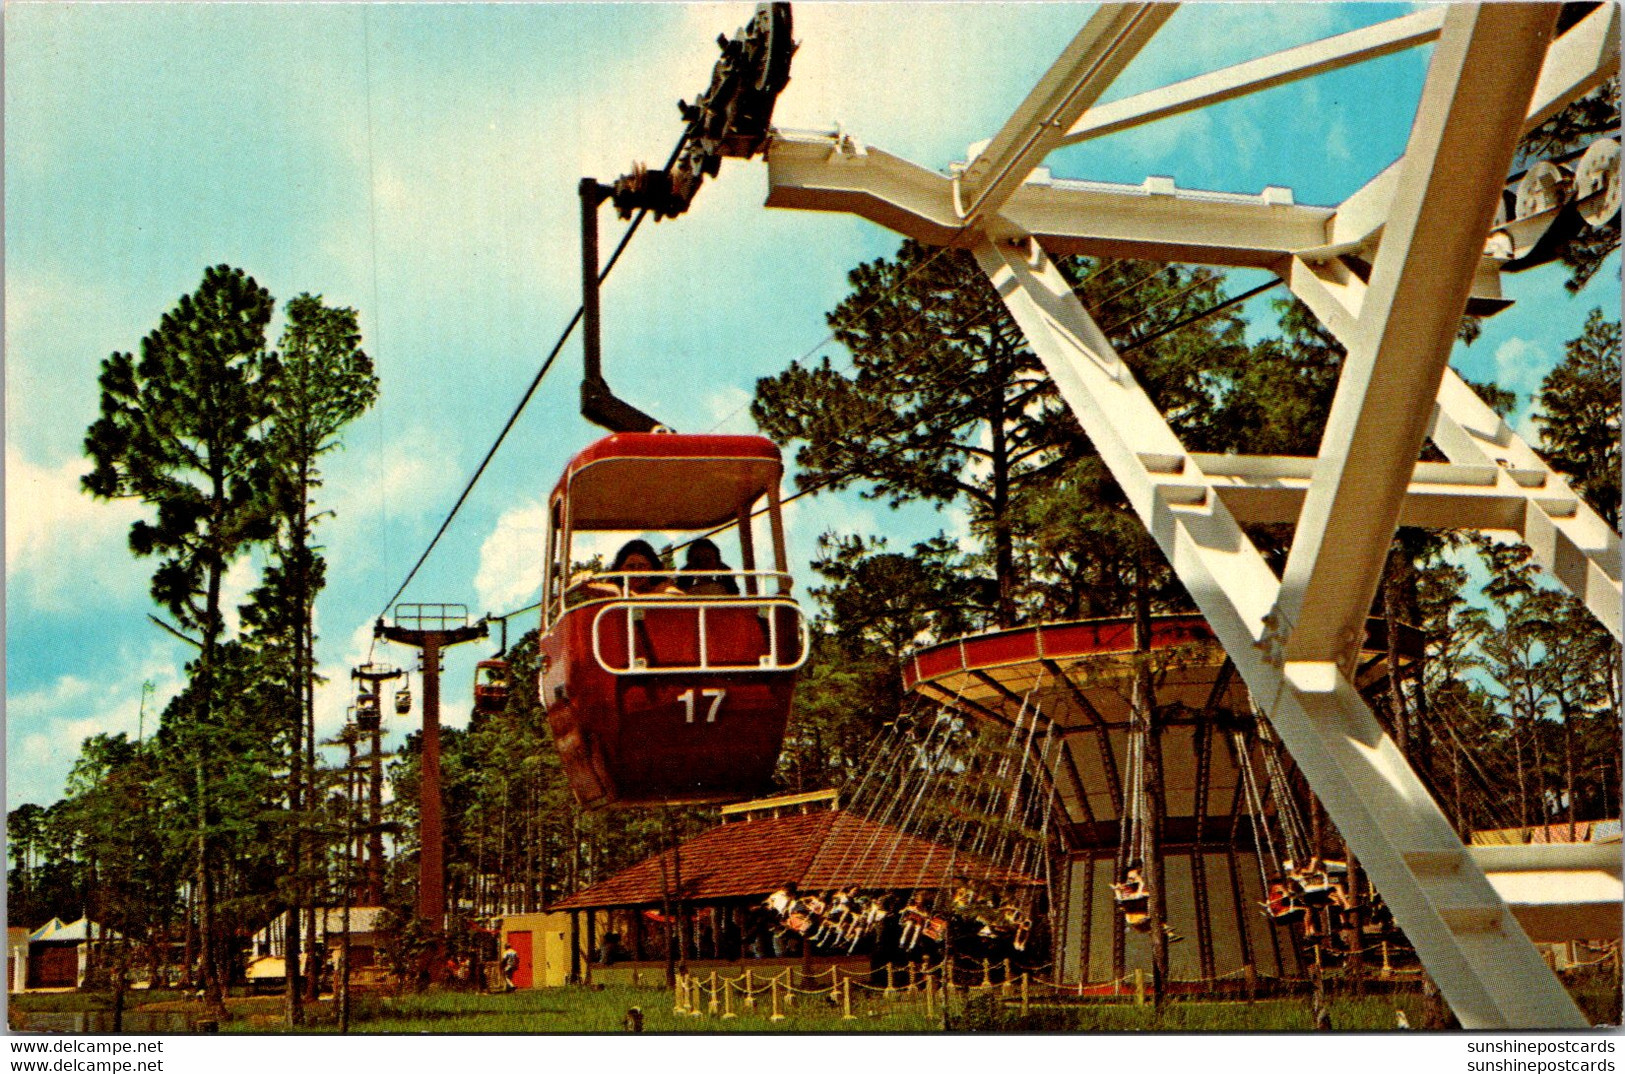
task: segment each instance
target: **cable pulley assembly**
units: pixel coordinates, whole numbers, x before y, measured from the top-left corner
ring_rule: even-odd
[[[680,100],[678,106],[687,127],[670,168],[655,171],[641,164],[613,184],[611,199],[623,220],[639,210],[652,211],[658,220],[685,212],[706,177],[717,175],[722,157],[748,158],[766,149],[772,115],[778,95],[788,83],[791,58],[797,46],[791,38],[792,24],[790,3],[760,3],[751,21],[730,39],[719,35],[717,42],[721,52],[708,90],[692,104]]]

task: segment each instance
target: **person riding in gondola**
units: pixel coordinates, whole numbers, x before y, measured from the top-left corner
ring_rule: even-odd
[[[717,545],[707,538],[699,538],[689,545],[683,571],[675,585],[689,597],[716,596],[739,596],[739,585],[730,573],[703,574],[691,573],[705,571],[729,572],[731,568],[723,561]]]
[[[590,585],[593,595],[628,596],[636,597],[676,593],[676,589],[666,577],[652,573],[661,569],[660,557],[649,543],[641,539],[635,539],[625,543],[617,553],[609,573],[612,577],[595,579]]]

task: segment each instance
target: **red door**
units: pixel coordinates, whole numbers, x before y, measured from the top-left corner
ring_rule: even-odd
[[[519,956],[519,964],[513,976],[515,989],[528,989],[532,987],[532,968],[533,952],[532,935],[530,931],[513,931],[508,934],[508,943]]]
[[[78,950],[76,945],[49,945],[39,944],[32,949],[29,961],[29,987],[48,988],[71,988],[77,984],[78,966]]]

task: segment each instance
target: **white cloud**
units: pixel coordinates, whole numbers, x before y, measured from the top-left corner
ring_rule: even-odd
[[[1345,163],[1354,161],[1354,154],[1350,144],[1348,128],[1341,113],[1337,113],[1332,119],[1326,135],[1326,153],[1331,159]]]
[[[424,428],[409,428],[382,444],[363,429],[348,441],[351,449],[333,456],[325,474],[321,505],[332,510],[334,516],[320,523],[331,569],[342,572],[349,586],[386,594],[402,578],[429,537],[424,525],[437,523],[451,501],[456,484],[460,479],[456,453],[448,448],[443,435],[434,435]]]
[[[481,609],[502,612],[531,602],[539,595],[546,536],[547,510],[544,501],[532,501],[504,512],[499,518],[494,529],[481,545],[478,570],[473,581]]]
[[[145,310],[145,281],[124,277],[109,281],[86,278],[84,274],[70,275],[33,264],[6,272],[4,340],[7,361],[5,375],[6,439],[37,458],[77,455],[85,429],[97,417],[99,364],[112,350],[131,350],[143,331],[132,312]]]
[[[749,413],[749,405],[753,398],[752,393],[737,385],[726,385],[706,395],[703,402],[706,414],[711,424],[706,431],[712,432],[736,434],[751,434],[757,431]]]
[[[241,632],[240,606],[247,602],[250,590],[260,582],[260,573],[251,556],[241,556],[231,563],[221,581],[221,610],[226,631],[230,636]]]
[[[155,640],[143,653],[127,655],[112,667],[98,666],[95,681],[72,673],[63,674],[44,686],[7,697],[7,787],[8,809],[26,801],[45,805],[61,796],[67,775],[85,738],[101,733],[150,734],[156,732],[163,707],[183,686],[181,659],[169,643]],[[154,685],[142,715],[144,682]]]
[[[970,510],[958,503],[953,503],[943,508],[941,512],[945,520],[944,532],[954,541],[961,551],[967,554],[978,554],[984,550],[981,542],[972,535]]]
[[[816,552],[818,539],[826,533],[834,533],[841,536],[856,534],[872,535],[884,532],[869,501],[864,501],[854,492],[835,493],[821,492],[791,503],[783,509],[792,570],[798,574],[797,581],[802,590],[815,581],[806,565]]]
[[[1500,343],[1494,354],[1496,382],[1503,388],[1517,392],[1521,403],[1539,387],[1541,380],[1553,364],[1543,345],[1536,341],[1515,337]]]
[[[139,599],[148,570],[128,550],[127,535],[130,524],[142,515],[142,506],[132,500],[97,501],[79,489],[79,477],[90,468],[85,460],[72,459],[54,466],[36,464],[9,442],[6,448],[6,567],[8,588],[13,599],[20,596],[38,611],[65,612],[91,601],[103,605],[123,598]]]
[[[1532,443],[1539,443],[1539,430],[1533,421],[1534,413],[1533,398],[1548,371],[1553,367],[1554,361],[1542,343],[1514,336],[1499,344],[1494,353],[1494,379],[1499,386],[1516,393],[1517,402],[1508,422],[1520,436]]]
[[[1182,6],[1125,74],[1110,96],[1146,90],[1240,63],[1287,47],[1319,39],[1337,32],[1340,14],[1333,5],[1302,3],[1270,4],[1222,3]]]

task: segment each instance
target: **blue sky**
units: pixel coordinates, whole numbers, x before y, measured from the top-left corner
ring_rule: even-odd
[[[749,19],[749,5],[95,5],[10,3],[5,12],[7,804],[55,799],[84,735],[136,729],[143,680],[155,684],[147,726],[178,687],[185,650],[146,621],[148,564],[124,551],[137,505],[96,503],[77,491],[83,431],[96,414],[96,371],[110,351],[132,349],[211,263],[242,266],[283,302],[304,290],[357,309],[383,384],[379,406],[353,425],[326,472],[328,588],[319,608],[320,655],[331,677],[367,655],[371,622],[432,534],[578,301],[576,179],[617,177],[635,160],[662,161],[679,134],[675,101],[702,91],[717,53],[711,41]],[[642,229],[604,294],[606,368],[620,394],[684,431],[751,431],[744,407],[754,382],[819,346],[851,266],[895,249],[897,238],[855,218],[764,210],[765,168],[730,161],[685,217]],[[787,127],[832,127],[933,168],[944,168],[994,131],[1088,16],[1086,5],[797,5],[799,51],[775,120]],[[1428,51],[1421,49],[1062,152],[1051,163],[1059,176],[1134,182],[1169,174],[1183,187],[1255,192],[1269,184],[1292,186],[1300,202],[1335,204],[1401,153]],[[580,350],[572,343],[406,598],[503,612],[530,602],[539,572],[541,501],[565,460],[596,434],[574,411]],[[1188,5],[1108,94],[1117,97],[1406,12],[1403,5]],[[1459,364],[1528,393],[1596,304],[1618,316],[1617,264],[1578,299],[1563,293],[1560,273],[1544,269],[1505,281],[1519,304],[1492,322]],[[902,543],[963,521],[921,509],[897,514],[853,496],[822,496],[791,508],[791,552],[803,562],[824,529],[883,533]],[[448,657],[447,722],[467,721],[469,668],[484,650],[470,645]],[[345,691],[333,687],[320,700],[323,734],[342,721]],[[246,560],[230,578],[239,597],[254,575]],[[383,646],[378,657],[405,664],[411,654]],[[605,213],[606,244],[620,231]]]

